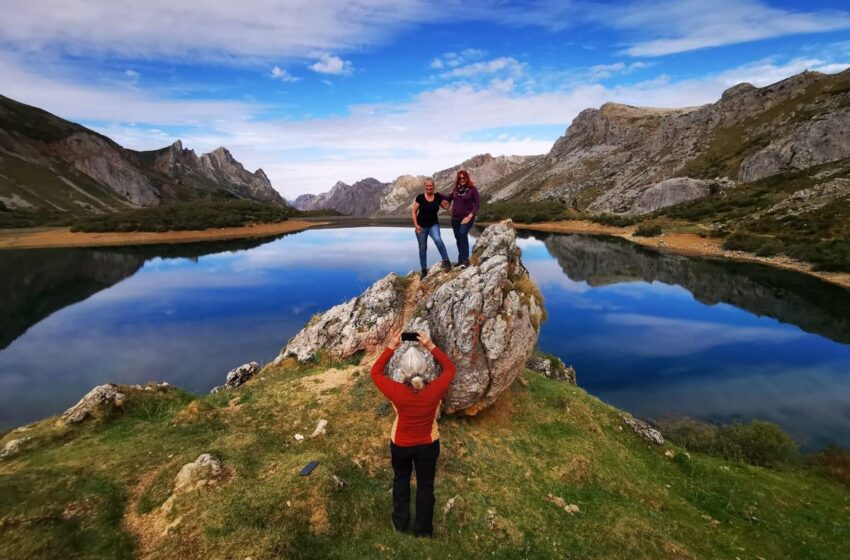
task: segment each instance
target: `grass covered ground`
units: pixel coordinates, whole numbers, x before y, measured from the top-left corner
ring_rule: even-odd
[[[769,469],[685,451],[668,443],[661,448],[646,442],[622,424],[618,411],[577,388],[529,371],[491,408],[472,418],[442,418],[434,540],[423,540],[392,532],[389,519],[391,476],[387,436],[392,417],[391,409],[372,385],[366,367],[348,364],[300,366],[291,362],[268,368],[240,389],[199,397],[174,389],[162,393],[132,390],[124,407],[72,428],[57,428],[50,419],[2,439],[32,437],[14,458],[0,461],[0,557],[8,560],[30,558],[501,558],[850,558],[850,489],[803,465]],[[177,471],[203,452],[220,456],[226,471],[218,484],[179,496],[169,514],[162,511]],[[325,435],[297,443],[295,433],[310,435],[320,417],[330,421]],[[321,465],[308,477],[298,476],[299,469],[315,458]],[[447,517],[442,510],[452,496],[461,496]],[[331,475],[343,478],[348,486],[338,491]],[[579,510],[568,514],[558,500]]]

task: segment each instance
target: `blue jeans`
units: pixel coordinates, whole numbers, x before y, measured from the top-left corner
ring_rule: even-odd
[[[461,224],[462,219],[458,219],[452,218],[452,226],[457,244],[458,252],[458,263],[465,263],[469,261],[469,245],[468,234],[475,222],[475,217],[467,224]]]
[[[441,256],[443,261],[449,261],[449,258],[443,240],[442,242],[439,224],[421,228],[422,232],[416,234],[418,242],[420,263],[422,269],[427,269],[427,239],[429,235],[432,238]]]

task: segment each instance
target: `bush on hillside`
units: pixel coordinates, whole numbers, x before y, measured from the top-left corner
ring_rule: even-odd
[[[601,214],[590,216],[590,221],[604,225],[619,227],[625,227],[633,225],[639,221],[635,218],[630,216],[617,214],[609,214]]]
[[[755,420],[747,424],[737,423],[728,425],[718,426],[689,418],[665,419],[659,423],[664,434],[670,441],[691,451],[698,452],[756,465],[774,468],[795,463],[799,460],[800,456],[797,444],[775,424],[765,421]]]
[[[640,224],[634,233],[635,236],[649,237],[653,237],[661,235],[664,232],[660,225],[656,224]]]
[[[756,254],[758,256],[773,256],[783,251],[784,245],[781,241],[771,236],[754,234],[747,232],[738,231],[727,237],[723,244],[723,249],[748,252]]]

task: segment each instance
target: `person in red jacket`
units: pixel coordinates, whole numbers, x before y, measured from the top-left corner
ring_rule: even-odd
[[[426,385],[418,374],[424,371],[425,363],[424,358],[418,350],[412,349],[402,358],[401,365],[402,373],[407,376],[413,375],[410,385],[393,381],[382,372],[401,342],[401,331],[395,331],[388,346],[371,368],[371,377],[376,386],[390,401],[397,415],[392,425],[390,448],[394,473],[392,522],[396,531],[406,531],[410,518],[410,476],[415,467],[417,486],[414,531],[415,536],[433,536],[434,481],[440,449],[437,415],[442,400],[455,377],[456,367],[450,358],[432,342],[428,335],[419,330],[418,339],[421,346],[430,351],[442,369],[441,375]]]

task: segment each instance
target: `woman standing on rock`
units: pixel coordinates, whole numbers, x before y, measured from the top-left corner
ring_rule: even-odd
[[[424,356],[413,347],[401,359],[400,368],[404,376],[411,379],[411,385],[397,382],[384,375],[383,370],[401,343],[401,331],[396,331],[392,335],[388,346],[371,368],[370,375],[377,388],[390,400],[396,413],[396,418],[392,426],[390,448],[394,474],[392,523],[395,530],[402,532],[406,530],[410,519],[410,476],[415,467],[417,484],[414,535],[431,537],[433,533],[434,487],[437,460],[440,452],[439,433],[436,419],[440,404],[455,376],[456,368],[451,359],[433,343],[426,333],[418,331],[418,342],[432,354],[442,369],[441,375],[425,386],[421,375],[426,367]]]
[[[451,269],[450,261],[444,244],[441,238],[440,229],[437,215],[446,197],[439,192],[435,192],[433,180],[429,178],[424,181],[424,192],[417,195],[412,207],[412,216],[419,247],[419,256],[421,268],[420,278],[424,278],[427,274],[427,240],[430,235],[442,257],[443,269],[447,271]]]
[[[445,198],[452,203],[452,226],[457,244],[458,252],[458,266],[469,266],[469,247],[468,234],[474,224],[475,218],[480,206],[480,197],[478,191],[465,169],[457,172],[455,184],[450,194]]]

